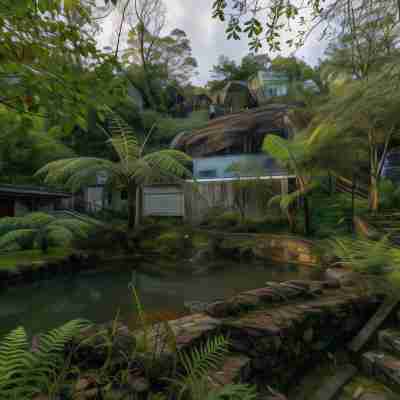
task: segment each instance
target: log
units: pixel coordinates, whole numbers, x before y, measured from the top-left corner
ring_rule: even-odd
[[[350,363],[342,368],[332,377],[330,377],[328,381],[320,387],[313,397],[313,400],[330,400],[334,398],[340,390],[357,372],[357,368]]]
[[[362,329],[356,337],[349,343],[348,348],[351,351],[356,353],[360,351],[361,349],[368,341],[374,334],[376,331],[390,314],[399,302],[399,298],[388,298],[379,308],[372,318],[368,322]]]

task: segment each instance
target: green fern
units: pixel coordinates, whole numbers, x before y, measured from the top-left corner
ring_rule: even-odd
[[[248,385],[244,384],[228,384],[219,389],[214,390],[209,393],[205,400],[254,400],[258,398],[257,392],[255,386]]]
[[[30,399],[34,394],[46,391],[52,381],[52,377],[62,365],[64,360],[63,355],[65,345],[84,328],[88,326],[88,322],[83,320],[72,320],[60,327],[38,337],[38,345],[34,352],[30,351],[26,333],[23,327],[18,327],[5,337],[0,344],[0,398],[5,400],[10,399]]]
[[[217,369],[220,365],[224,358],[228,353],[228,348],[229,342],[224,336],[217,336],[213,338],[210,338],[204,343],[197,348],[193,348],[190,352],[183,351],[179,353],[179,361],[183,368],[183,372],[179,374],[176,379],[171,379],[171,382],[177,386],[178,390],[178,400],[182,398],[187,393],[192,400],[204,400],[209,390],[207,379],[210,372]]]

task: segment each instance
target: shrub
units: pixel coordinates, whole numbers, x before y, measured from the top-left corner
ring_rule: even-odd
[[[382,180],[379,185],[380,201],[380,208],[385,209],[392,209],[400,207],[400,192],[399,187],[395,185],[392,181],[388,180]]]
[[[22,217],[8,218],[0,223],[0,251],[13,251],[19,249],[26,250],[41,246],[44,236],[47,236],[48,244],[54,246],[67,246],[71,245],[73,238],[82,239],[86,238],[91,228],[88,223],[72,218],[63,218],[57,219],[56,217],[43,213],[32,213]]]
[[[205,224],[211,228],[218,229],[228,229],[238,225],[240,221],[241,218],[239,214],[240,213],[229,211],[213,217],[209,217],[205,220]]]
[[[288,231],[288,222],[285,216],[277,215],[270,215],[263,218],[246,218],[242,220],[238,226],[234,228],[234,231],[241,232],[257,233],[276,232]]]

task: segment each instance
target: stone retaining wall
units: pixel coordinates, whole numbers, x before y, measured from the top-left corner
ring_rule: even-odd
[[[218,371],[210,371],[210,385],[215,386],[236,382],[245,382],[258,383],[260,387],[270,387],[284,393],[298,376],[302,375],[309,365],[317,363],[321,356],[327,352],[333,352],[342,346],[360,330],[376,311],[381,302],[380,297],[370,296],[353,286],[342,287],[339,281],[290,281],[283,283],[270,283],[262,288],[245,292],[226,300],[210,304],[205,312],[193,314],[170,322],[168,331],[163,331],[165,324],[155,325],[146,335],[153,349],[150,353],[158,355],[160,362],[155,383],[169,376],[173,367],[175,351],[189,350],[208,339],[221,334],[229,338],[231,347],[231,354]],[[172,329],[177,341],[173,347],[166,345],[167,339],[163,340],[163,335],[168,336]],[[136,340],[140,338],[142,332],[136,332]]]

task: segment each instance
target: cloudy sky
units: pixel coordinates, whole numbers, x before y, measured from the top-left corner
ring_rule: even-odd
[[[192,44],[193,54],[197,60],[199,65],[197,77],[193,79],[193,83],[199,85],[203,85],[211,78],[210,71],[213,65],[217,63],[218,56],[223,54],[237,61],[248,53],[248,44],[245,36],[239,41],[231,40],[227,40],[224,31],[225,27],[223,23],[211,17],[211,13],[213,0],[164,0],[167,7],[167,21],[166,32],[170,31],[176,27],[185,31],[190,39]],[[317,62],[318,58],[322,56],[324,47],[316,33],[314,36],[309,38],[304,47],[296,52],[296,56],[313,65]],[[103,24],[103,32],[99,40],[102,44],[107,45],[111,44],[113,27],[116,22],[115,18],[108,18]],[[287,55],[291,52],[287,50],[283,53]],[[277,56],[274,52],[270,57]]]

